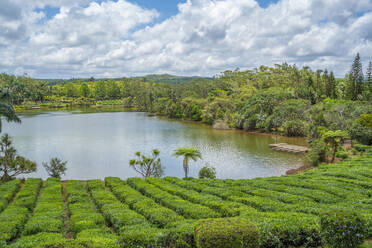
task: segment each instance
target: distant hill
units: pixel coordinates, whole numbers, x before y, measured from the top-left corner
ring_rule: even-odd
[[[173,84],[182,83],[186,83],[194,79],[202,78],[204,79],[211,80],[213,79],[209,77],[205,77],[191,76],[190,77],[184,76],[178,76],[167,74],[151,74],[149,75],[137,77],[130,77],[133,78],[140,79],[144,79],[147,81],[152,81],[157,83],[160,82]],[[47,82],[51,85],[62,84],[70,82],[78,81],[81,82],[87,82],[91,80],[92,80],[92,78],[74,78],[72,79],[38,79],[41,81]],[[122,78],[99,78],[93,80],[97,80],[95,81],[103,80],[113,80],[117,81],[121,79]]]
[[[141,77],[135,77],[138,78],[145,78],[147,82],[148,81],[160,82],[169,83],[182,83],[191,81],[193,79],[203,78],[205,79],[212,80],[212,78],[204,77],[193,76],[189,77],[185,76],[178,76],[167,74],[151,74]]]

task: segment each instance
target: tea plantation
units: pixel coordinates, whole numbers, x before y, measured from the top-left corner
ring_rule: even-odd
[[[346,160],[336,164],[325,165],[313,170],[297,175],[247,180],[210,180],[204,179],[150,178],[145,181],[139,178],[131,178],[125,181],[118,178],[107,178],[103,181],[98,180],[61,182],[57,179],[50,178],[44,182],[40,179],[15,180],[0,185],[0,247],[18,248],[97,247],[134,247],[138,248],[163,247],[319,247],[325,241],[323,224],[329,219],[322,220],[325,212],[334,219],[338,216],[332,214],[353,211],[359,216],[355,224],[346,224],[344,216],[338,226],[342,236],[355,234],[359,238],[372,238],[372,155]],[[330,232],[337,238],[337,230],[331,228]],[[354,221],[355,216],[351,213],[350,218]],[[359,231],[363,224],[365,232]]]

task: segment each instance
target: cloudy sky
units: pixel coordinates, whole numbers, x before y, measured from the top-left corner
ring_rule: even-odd
[[[153,73],[169,73],[179,75],[189,75],[212,76],[224,70],[238,68],[245,69],[285,62],[301,66],[306,65],[313,69],[326,68],[334,71],[337,76],[343,76],[349,69],[355,54],[359,51],[365,66],[372,58],[372,0],[182,0],[96,0],[0,0],[0,72],[21,75],[25,73],[36,78],[109,77],[135,76]]]

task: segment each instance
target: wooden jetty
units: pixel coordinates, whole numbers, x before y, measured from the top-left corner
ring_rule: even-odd
[[[286,143],[279,143],[275,144],[270,144],[269,146],[274,150],[289,152],[296,153],[305,153],[310,151],[310,149],[306,147],[302,146],[295,145],[291,145]]]

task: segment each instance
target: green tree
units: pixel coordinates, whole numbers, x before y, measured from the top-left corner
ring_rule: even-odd
[[[139,151],[135,153],[137,159],[134,159],[130,160],[129,165],[144,178],[149,177],[161,177],[164,173],[164,169],[161,164],[161,160],[159,157],[160,151],[156,149],[153,149],[151,158],[141,154]]]
[[[189,160],[191,159],[195,161],[197,161],[198,157],[200,159],[202,159],[202,156],[199,150],[193,147],[178,147],[173,154],[173,156],[179,157],[182,156],[184,157],[183,162],[183,167],[185,175],[185,179],[186,178],[188,177],[189,167]]]
[[[355,120],[350,130],[350,132],[351,138],[356,140],[361,143],[365,145],[372,145],[372,114],[361,114],[360,117]]]
[[[94,95],[97,99],[102,100],[106,97],[106,85],[104,81],[97,81],[99,82],[95,82],[94,87]]]
[[[120,97],[120,89],[116,82],[111,80],[107,83],[107,97],[110,99],[116,99]]]
[[[334,162],[336,151],[337,153],[338,148],[343,142],[344,139],[348,137],[348,133],[345,131],[339,130],[335,130],[337,131],[328,131],[324,133],[322,137],[325,142],[330,146],[332,155],[331,162],[332,163]]]
[[[207,165],[205,166],[200,169],[198,174],[200,179],[215,179],[216,177],[216,169],[213,167]]]
[[[3,116],[7,122],[15,122],[20,123],[21,121],[19,117],[16,114],[11,104],[9,104],[8,99],[9,99],[8,95],[3,92],[0,91],[0,133],[2,129],[2,122]]]
[[[370,61],[367,69],[366,78],[367,87],[366,91],[368,91],[369,100],[372,100],[372,61]]]
[[[82,83],[84,84],[81,84],[80,89],[80,95],[83,97],[88,97],[90,94],[90,90],[87,84],[86,83]]]
[[[17,155],[16,149],[12,146],[12,142],[11,138],[8,134],[4,134],[0,140],[0,172],[2,173],[0,181],[4,182],[10,180],[18,175],[31,173],[36,171],[37,167],[36,163],[29,160],[21,156]]]
[[[47,162],[43,162],[43,165],[50,177],[58,178],[62,178],[61,177],[63,174],[64,176],[67,169],[66,165],[68,161],[64,161],[64,162],[58,158],[52,158],[49,163],[49,165]]]
[[[71,83],[68,83],[65,85],[65,89],[66,93],[65,93],[67,97],[72,97],[76,96],[77,90],[76,92],[76,88],[74,84],[70,82]]]
[[[359,96],[361,96],[363,88],[363,79],[362,62],[361,64],[359,53],[357,53],[357,54],[352,65],[352,66],[348,79],[348,84],[347,95],[349,99],[354,100],[358,100]]]

